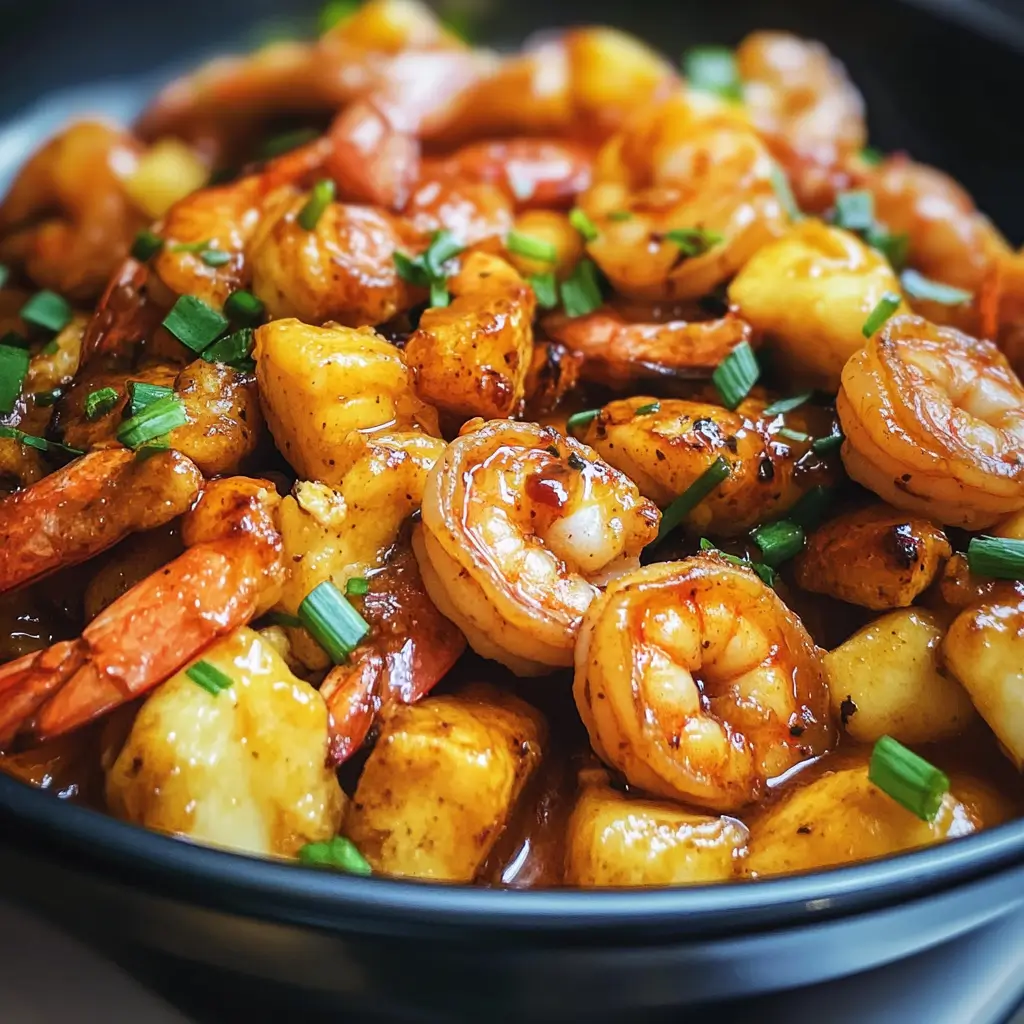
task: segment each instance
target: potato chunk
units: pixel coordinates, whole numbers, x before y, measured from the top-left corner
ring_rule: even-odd
[[[896,611],[883,616],[854,634],[849,640],[823,657],[835,716],[840,717],[847,733],[861,742],[872,742],[887,734],[907,744],[932,742],[958,734],[976,717],[969,696],[943,666],[940,653],[943,631],[937,618],[926,610],[914,608]]]
[[[202,659],[231,678],[233,686],[213,696],[182,671],[154,691],[139,711],[127,740],[106,776],[106,793],[109,810],[119,818],[150,828],[211,844],[264,855],[293,856],[304,843],[328,839],[337,833],[343,814],[345,797],[333,772],[327,767],[328,715],[324,702],[313,687],[293,676],[276,651],[255,632],[242,627],[204,652]]]
[[[676,885],[726,880],[734,875],[738,858],[746,851],[747,829],[737,819],[691,813],[670,802],[633,799],[604,785],[585,786],[572,813],[567,829],[565,875],[566,883],[586,887]]]
[[[545,726],[540,714],[521,701],[481,686],[454,696],[431,697],[414,705],[398,705],[386,721],[381,737],[366,764],[348,814],[345,831],[377,871],[393,875],[466,882],[474,878],[509,819],[520,791],[540,762]]]
[[[848,358],[866,342],[861,328],[886,291],[900,294],[900,285],[886,259],[849,232],[809,219],[796,224],[785,236],[761,248],[738,273],[728,289],[729,302],[737,307],[739,316],[767,335],[781,368],[792,376],[798,386],[814,386],[834,392],[839,388],[841,371]]]

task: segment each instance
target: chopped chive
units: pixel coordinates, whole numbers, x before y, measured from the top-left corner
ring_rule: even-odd
[[[218,249],[207,249],[200,253],[200,257],[203,263],[212,268],[223,266],[231,261],[232,255],[228,252]]]
[[[27,446],[44,452],[57,451],[77,456],[85,454],[83,450],[72,447],[40,437],[28,434],[16,428],[0,424],[0,437],[12,438]]]
[[[607,214],[607,219],[613,222],[623,222],[632,219],[633,215],[631,211],[625,210],[615,210],[617,211],[612,211]]]
[[[798,524],[790,520],[781,520],[776,522],[760,526],[751,531],[751,536],[761,549],[763,561],[771,567],[776,568],[785,561],[792,558],[803,549],[805,541],[804,529]]]
[[[875,147],[871,146],[865,146],[861,151],[860,155],[862,160],[870,166],[876,166],[882,163],[884,156],[883,152]]]
[[[372,875],[372,868],[353,843],[345,837],[336,836],[328,841],[306,844],[298,850],[298,861],[308,865],[336,869],[347,873],[366,877]]]
[[[1010,580],[1024,579],[1024,540],[986,536],[971,537],[968,547],[967,558],[970,571],[977,575]]]
[[[211,239],[204,239],[199,241],[174,243],[169,246],[169,251],[173,253],[184,253],[199,254],[208,248],[211,244]]]
[[[430,297],[429,302],[431,307],[440,308],[447,307],[450,303],[450,294],[445,280],[441,279],[433,279],[430,284]]]
[[[317,20],[319,34],[323,35],[339,24],[353,15],[360,7],[360,0],[330,0],[320,10]]]
[[[775,431],[775,436],[780,436],[796,443],[802,443],[811,439],[809,434],[783,426]]]
[[[507,234],[506,247],[509,252],[523,257],[549,263],[557,262],[557,250],[554,244],[538,238],[512,230]]]
[[[29,368],[30,358],[28,351],[19,347],[0,345],[0,412],[6,414],[12,412],[17,403]]]
[[[39,408],[50,407],[54,405],[64,395],[64,388],[59,386],[52,389],[35,393],[33,396],[34,405]]]
[[[230,677],[210,663],[203,659],[186,668],[185,673],[190,679],[212,695],[216,696],[222,691],[228,689],[234,684]]]
[[[43,329],[56,333],[60,332],[70,321],[72,317],[71,307],[63,297],[50,290],[42,290],[33,295],[20,310],[20,317],[26,322]]]
[[[950,787],[949,776],[888,735],[877,740],[873,749],[869,765],[869,780],[876,786],[916,816],[927,822],[934,820]]]
[[[885,292],[862,326],[862,333],[865,338],[870,338],[881,328],[900,306],[902,299],[898,294],[891,292]]]
[[[711,92],[730,100],[740,100],[743,96],[743,89],[734,53],[730,48],[718,46],[704,46],[692,48],[684,54],[682,63],[685,76],[692,87],[700,91]]]
[[[8,266],[4,264],[0,264],[0,289],[5,288],[10,276],[10,272]]]
[[[114,408],[120,397],[118,391],[111,387],[103,387],[90,392],[86,397],[84,405],[86,417],[91,421],[98,419]]]
[[[265,160],[273,158],[294,150],[318,138],[320,133],[316,129],[309,127],[305,127],[278,134],[265,141],[260,151],[260,157]]]
[[[768,564],[754,561],[748,558],[742,558],[723,551],[706,538],[701,538],[699,545],[702,553],[713,553],[731,564],[750,569],[768,586],[774,587],[776,574],[773,568]]]
[[[874,198],[871,192],[866,190],[857,190],[839,193],[836,198],[834,222],[840,227],[852,231],[867,231],[874,225]]]
[[[818,454],[826,454],[841,447],[844,440],[844,436],[841,432],[837,432],[815,439],[812,443],[811,447],[812,451]]]
[[[275,625],[291,628],[302,628],[302,621],[297,617],[283,612],[273,611],[266,615],[267,621]]]
[[[262,320],[265,311],[264,303],[252,293],[243,289],[230,293],[224,305],[224,312],[231,320],[249,326],[255,326]]]
[[[787,177],[780,165],[774,163],[771,172],[771,182],[777,197],[785,212],[791,220],[801,220],[803,215],[798,206]]]
[[[730,475],[729,463],[720,455],[684,492],[664,509],[658,533],[651,545],[657,545],[683,521],[694,508]]]
[[[369,633],[370,627],[329,579],[315,587],[304,599],[298,609],[299,618],[336,664],[344,663],[361,640]]]
[[[219,312],[197,297],[190,295],[181,295],[163,321],[163,326],[189,349],[200,353],[222,334],[228,325],[228,320]]]
[[[760,369],[753,351],[747,341],[741,341],[712,373],[712,381],[727,408],[734,410],[748,394],[759,378]]]
[[[147,407],[160,399],[172,396],[174,393],[172,388],[139,381],[128,381],[127,386],[129,398],[128,410],[128,416],[133,417]]]
[[[215,362],[235,366],[250,358],[254,343],[253,330],[249,327],[244,327],[221,338],[201,352],[201,357],[208,362]]]
[[[893,234],[875,224],[865,232],[864,239],[867,244],[881,253],[889,262],[893,269],[899,272],[904,268],[909,254],[909,237],[908,233]]]
[[[587,462],[576,453],[571,451],[567,460],[569,467],[576,471],[581,471],[586,468]]]
[[[586,428],[600,413],[600,409],[593,409],[578,412],[571,415],[567,418],[566,427],[570,433],[575,434],[581,430],[579,429]]]
[[[563,306],[567,315],[572,318],[583,316],[599,308],[603,301],[597,273],[597,267],[590,259],[584,258],[578,263],[570,277],[561,283],[560,290]]]
[[[575,207],[570,211],[568,220],[574,229],[588,242],[596,240],[599,234],[598,229],[588,214],[579,207]]]
[[[638,407],[634,410],[634,415],[645,415],[657,413],[660,409],[660,401],[654,401]]]
[[[664,233],[664,238],[677,246],[681,253],[689,257],[695,257],[705,254],[712,248],[723,241],[723,237],[720,233],[696,228],[672,229]]]
[[[185,425],[188,421],[183,402],[176,396],[172,395],[158,399],[121,424],[116,435],[117,439],[128,448],[137,449],[176,428]]]
[[[151,230],[145,229],[137,234],[130,250],[131,256],[139,262],[146,262],[162,250],[164,246],[164,240]]]
[[[135,450],[135,457],[136,461],[144,461],[155,454],[170,450],[170,444],[168,435],[161,435],[154,439],[146,442]]]
[[[545,309],[551,309],[558,305],[558,286],[554,271],[549,273],[529,276],[527,280],[533,289],[539,306]]]
[[[412,258],[397,250],[393,254],[394,263],[399,277],[411,284],[420,287],[429,287],[430,279],[422,263],[422,257]]]
[[[448,231],[443,229],[434,232],[429,245],[422,257],[424,266],[428,275],[436,279],[445,277],[444,264],[449,260],[463,252],[465,247]]]
[[[900,278],[902,286],[910,296],[917,299],[937,302],[946,305],[959,305],[970,302],[973,297],[973,293],[956,287],[929,279],[912,268],[904,269]]]
[[[345,589],[346,596],[363,596],[367,594],[369,590],[369,581],[364,577],[353,577],[346,582]]]
[[[765,407],[762,412],[762,416],[771,417],[784,413],[789,412],[804,404],[812,398],[813,392],[808,391],[789,398],[779,400]]]
[[[330,179],[321,179],[313,187],[310,197],[299,212],[297,219],[300,226],[307,231],[314,231],[322,215],[334,199],[336,190],[334,181]]]
[[[833,488],[817,485],[809,490],[790,508],[787,518],[791,521],[801,526],[806,531],[814,529],[821,521],[835,497]]]

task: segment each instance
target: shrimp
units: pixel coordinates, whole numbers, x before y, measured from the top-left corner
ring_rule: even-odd
[[[428,594],[443,614],[458,625],[476,653],[503,663],[519,675],[537,675],[572,663],[572,652],[582,615],[597,593],[597,584],[635,564],[641,550],[656,534],[660,515],[627,478],[601,460],[588,447],[545,426],[498,420],[480,425],[455,440],[429,474],[423,500],[422,521],[414,530],[413,545]]]
[[[576,648],[573,694],[595,751],[604,762],[623,772],[630,784],[653,794],[723,812],[739,809],[763,795],[768,782],[800,762],[825,752],[835,739],[830,719],[829,696],[819,652],[800,621],[752,571],[730,565],[712,554],[652,565],[616,579],[591,605],[584,618]]]
[[[938,327],[919,317],[906,315],[892,318],[845,365],[836,406],[845,436],[841,455],[848,474],[895,507],[945,524],[976,530],[988,527],[1004,515],[1024,508],[1024,388],[994,343],[976,340],[951,328]]]
[[[437,174],[422,177],[415,185],[398,221],[398,228],[404,239],[417,248],[426,246],[431,236],[442,230],[448,232],[456,242],[465,247],[482,245],[493,249],[499,239],[504,239],[513,225],[512,203],[494,184],[464,180],[450,175]]]
[[[20,734],[37,743],[75,729],[155,687],[214,642],[275,604],[282,584],[281,541],[272,520],[277,494],[266,481],[235,477],[209,483],[197,505],[185,516],[182,533],[187,550],[164,568],[137,584],[93,619],[78,638],[61,641],[48,648],[13,661],[0,668],[0,750]]]
[[[783,417],[763,417],[764,401],[748,398],[735,412],[703,402],[641,396],[609,402],[588,426],[582,439],[610,464],[636,482],[642,494],[664,508],[684,492],[720,457],[727,463],[730,474],[693,509],[685,520],[694,531],[724,537],[739,536],[759,523],[784,515],[812,486],[834,483],[838,468],[836,457],[814,453],[810,439],[831,433],[833,420],[825,410],[806,406],[788,413],[786,422],[806,437],[800,442],[775,432]]]
[[[709,321],[672,320],[662,323],[631,323],[612,309],[605,308],[581,317],[572,318],[556,313],[543,319],[542,325],[546,335],[583,357],[581,377],[619,390],[629,388],[644,380],[708,380],[714,370],[738,344],[755,341],[751,326],[744,320],[732,315]]]
[[[19,587],[66,566],[85,561],[134,532],[152,529],[189,510],[202,486],[202,476],[194,464],[176,451],[159,452],[141,461],[124,448],[90,453],[0,503],[0,594]]]
[[[73,124],[48,142],[24,165],[0,207],[0,263],[23,266],[27,275],[39,286],[53,289],[73,300],[88,300],[97,296],[126,254],[131,241],[146,219],[125,193],[124,181],[136,165],[141,148],[125,131],[101,122],[84,121]]]

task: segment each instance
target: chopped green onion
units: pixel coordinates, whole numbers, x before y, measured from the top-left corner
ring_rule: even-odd
[[[431,307],[440,308],[447,307],[450,303],[450,294],[445,280],[433,279],[430,284],[430,296],[429,303]]]
[[[272,624],[284,627],[293,628],[300,628],[303,622],[297,617],[286,613],[274,611],[267,614],[266,619]]]
[[[223,266],[230,262],[232,258],[231,253],[218,249],[207,249],[200,253],[200,257],[203,263],[213,268]]]
[[[0,263],[0,289],[5,287],[9,279],[10,274],[9,269],[6,265]]]
[[[753,351],[747,341],[741,341],[712,373],[712,381],[727,408],[734,410],[748,394],[760,376],[760,369]]]
[[[330,580],[321,583],[310,592],[301,603],[298,610],[299,618],[336,664],[344,663],[361,640],[369,633],[370,627]]]
[[[346,582],[345,591],[346,596],[363,596],[367,594],[369,590],[369,581],[364,577],[353,577]]]
[[[774,569],[781,564],[799,553],[804,548],[805,536],[803,528],[798,524],[790,520],[781,520],[776,522],[760,526],[751,531],[751,536],[761,549],[763,561]]]
[[[801,526],[806,531],[814,529],[821,521],[832,502],[834,498],[834,489],[819,484],[808,491],[791,507],[787,519]]]
[[[866,320],[862,327],[862,333],[865,338],[871,338],[888,320],[900,306],[902,299],[898,294],[891,292],[885,292]]]
[[[578,412],[569,416],[566,421],[566,427],[569,432],[573,434],[578,433],[581,428],[586,428],[600,413],[600,409],[593,409]]]
[[[978,536],[970,539],[967,555],[968,564],[971,572],[978,575],[1011,580],[1024,579],[1024,540],[986,536]]]
[[[570,452],[567,460],[569,467],[576,471],[581,471],[586,468],[587,462],[576,453],[574,452]]]
[[[644,415],[657,413],[660,409],[660,401],[653,401],[655,402],[648,403],[636,408],[633,413],[636,415]]]
[[[583,316],[599,308],[603,301],[596,266],[590,259],[584,258],[578,263],[570,277],[561,283],[560,290],[563,306],[567,315],[574,318]]]
[[[52,389],[34,393],[33,398],[35,406],[41,408],[53,406],[64,394],[64,388],[59,386]]]
[[[167,435],[162,435],[154,439],[145,443],[135,450],[136,461],[143,461],[156,454],[170,449],[170,443]]]
[[[139,381],[129,381],[127,385],[129,398],[128,411],[129,417],[133,417],[150,405],[159,400],[174,395],[173,388]]]
[[[840,432],[836,432],[822,437],[816,438],[812,443],[811,447],[812,451],[818,454],[826,454],[841,447],[844,440],[844,435]]]
[[[570,211],[568,219],[573,228],[588,242],[596,240],[599,234],[598,229],[588,214],[580,208],[576,207]]]
[[[900,278],[902,286],[911,297],[921,300],[933,301],[945,305],[959,305],[970,302],[973,297],[973,293],[950,285],[931,280],[912,268],[908,268],[903,271]]]
[[[557,250],[554,244],[539,238],[518,232],[513,230],[509,232],[506,241],[506,247],[509,252],[523,257],[549,263],[557,262]]]
[[[42,290],[33,295],[20,310],[20,315],[23,320],[40,328],[56,333],[60,332],[70,321],[72,317],[71,307],[63,297],[50,290]]]
[[[335,195],[335,182],[331,179],[321,179],[313,187],[310,197],[299,212],[297,219],[300,226],[307,231],[314,231],[322,215],[334,199]]]
[[[882,163],[884,156],[883,152],[875,147],[871,146],[865,146],[861,151],[860,155],[862,160],[870,166],[876,166]]]
[[[927,822],[934,820],[950,787],[949,776],[888,735],[877,740],[873,749],[869,766],[869,780],[889,796],[918,817]]]
[[[176,428],[185,425],[188,421],[183,403],[175,394],[156,400],[121,424],[116,435],[117,439],[128,448],[137,449]]]
[[[761,416],[771,417],[791,411],[804,404],[812,398],[813,392],[808,391],[789,398],[779,400],[765,407]]]
[[[465,247],[448,231],[443,229],[434,232],[429,245],[422,257],[424,267],[429,276],[436,279],[445,277],[444,264],[451,259],[463,252]]]
[[[230,294],[224,304],[224,313],[232,320],[250,326],[256,326],[262,319],[265,312],[265,307],[262,301],[249,291],[240,289]]]
[[[529,276],[528,281],[535,293],[538,305],[545,309],[552,309],[558,304],[558,286],[554,272],[549,273]]]
[[[213,696],[217,696],[222,691],[228,689],[233,685],[233,681],[230,677],[210,663],[204,660],[200,660],[187,668],[184,673],[194,682]]]
[[[703,255],[716,245],[723,241],[723,237],[720,233],[696,228],[691,229],[672,229],[664,233],[665,239],[676,245],[684,255],[691,257]]]
[[[114,408],[120,397],[118,391],[111,387],[103,387],[90,392],[86,397],[84,405],[86,417],[91,421],[98,419]]]
[[[4,425],[0,425],[0,437],[14,438],[24,445],[44,452],[57,451],[77,456],[85,454],[83,450],[75,448],[37,436],[27,434],[19,429]]]
[[[316,139],[320,134],[315,128],[305,127],[286,132],[273,136],[264,143],[260,151],[260,158],[265,159],[271,159],[296,149]]]
[[[6,414],[12,412],[20,395],[29,366],[30,358],[28,351],[19,347],[0,345],[0,412]]]
[[[244,327],[221,338],[205,349],[201,354],[202,358],[209,362],[215,362],[235,366],[250,357],[254,345],[253,330],[249,327]]]
[[[760,562],[755,562],[748,558],[742,558],[720,550],[706,538],[700,538],[700,551],[706,553],[713,553],[731,564],[750,569],[768,586],[774,587],[776,574],[773,568],[767,564]]]
[[[330,0],[322,8],[318,16],[318,28],[321,35],[326,33],[338,24],[352,16],[360,7],[359,0]]]
[[[780,436],[796,443],[802,443],[811,439],[809,434],[783,426],[775,431],[775,436]]]
[[[435,232],[427,249],[419,256],[412,258],[396,250],[393,255],[396,269],[400,277],[417,287],[430,288],[430,306],[441,307],[449,305],[450,298],[446,283],[445,263],[463,251],[464,247],[447,230],[440,230]]]
[[[298,852],[298,861],[308,865],[336,869],[351,874],[362,876],[369,876],[373,873],[370,865],[351,841],[345,837],[335,836],[330,841],[305,844]]]
[[[664,509],[658,534],[651,545],[657,545],[683,521],[695,507],[730,475],[730,468],[728,462],[720,456],[677,498]]]
[[[864,233],[864,239],[867,244],[883,254],[895,271],[900,272],[905,265],[909,254],[909,237],[908,233],[892,234],[878,225],[874,225]]]
[[[607,214],[607,219],[613,222],[623,222],[632,219],[633,215],[631,211],[625,210],[615,210],[617,211],[612,211]]]
[[[740,100],[743,96],[743,89],[734,53],[729,48],[718,46],[694,47],[685,53],[683,59],[683,70],[690,85],[697,90],[714,93],[729,100]]]
[[[169,246],[169,251],[173,253],[184,253],[199,254],[208,248],[211,244],[211,239],[204,239],[199,241],[175,243]]]
[[[163,321],[163,326],[189,349],[200,353],[222,334],[228,325],[228,320],[219,312],[195,296],[189,295],[181,295]]]
[[[422,262],[422,257],[412,258],[397,250],[393,254],[394,263],[399,277],[411,284],[420,287],[429,287],[430,279]]]
[[[782,168],[777,163],[772,166],[771,177],[772,185],[777,197],[785,212],[791,220],[801,220],[803,215],[798,206],[787,177]]]
[[[836,198],[835,207],[835,224],[850,231],[867,231],[874,225],[874,198],[871,192],[864,190],[841,192]]]
[[[161,251],[165,244],[162,238],[150,230],[144,229],[137,234],[130,250],[132,257],[140,262],[146,262]]]

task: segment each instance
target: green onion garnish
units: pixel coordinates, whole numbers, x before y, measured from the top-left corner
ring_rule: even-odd
[[[0,289],[5,287],[9,279],[10,274],[9,269],[6,265],[0,263]]]
[[[447,287],[446,281],[442,279],[435,279],[430,282],[430,294],[429,303],[431,307],[440,308],[447,307],[450,303],[450,293]]]
[[[538,305],[545,309],[552,309],[558,304],[558,286],[554,272],[549,273],[529,276],[528,281],[535,293]]]
[[[714,93],[729,100],[740,100],[743,96],[743,90],[734,53],[729,48],[718,46],[694,47],[683,55],[683,70],[690,85],[697,90]]]
[[[196,353],[200,353],[222,334],[228,325],[228,320],[219,312],[197,297],[190,295],[181,295],[163,321],[163,326],[180,341]]]
[[[427,249],[419,256],[413,258],[395,250],[393,256],[397,273],[401,278],[418,287],[430,289],[430,306],[440,307],[447,306],[450,301],[446,280],[445,263],[463,251],[464,247],[447,230],[439,230],[434,233]]]
[[[762,412],[762,416],[771,417],[791,411],[804,404],[812,398],[813,392],[808,391],[789,398],[779,400],[765,407]]]
[[[947,775],[890,736],[883,736],[875,742],[869,765],[869,779],[872,783],[905,808],[926,822],[933,821],[941,806],[943,798],[950,788],[950,781]]]
[[[691,257],[703,255],[716,245],[723,241],[723,237],[720,233],[696,228],[690,229],[672,229],[664,233],[664,238],[677,246],[682,254]]]
[[[570,211],[568,220],[574,229],[588,242],[596,240],[599,234],[598,229],[588,214],[580,208],[576,207]]]
[[[463,252],[465,247],[448,231],[443,229],[434,232],[429,245],[422,257],[423,263],[428,275],[434,279],[446,277],[444,266],[448,261]]]
[[[750,569],[768,586],[774,587],[776,574],[773,568],[767,564],[760,562],[755,562],[748,558],[742,558],[723,551],[706,538],[701,538],[699,543],[701,552],[714,554],[731,564]]]
[[[35,406],[40,408],[53,406],[64,394],[64,388],[59,386],[45,391],[37,392],[32,396]]]
[[[844,436],[841,432],[837,432],[815,439],[812,443],[811,447],[812,451],[818,454],[826,454],[841,447],[844,440]]]
[[[183,402],[173,394],[156,400],[122,423],[116,434],[117,439],[128,448],[137,449],[178,427],[185,425],[188,421]]]
[[[369,590],[369,581],[364,577],[353,577],[346,582],[345,591],[346,596],[363,596],[367,594]]]
[[[233,684],[232,679],[218,668],[203,659],[185,669],[185,673],[190,679],[212,695],[216,696],[222,691],[230,688]]]
[[[603,299],[597,273],[597,267],[590,259],[584,258],[578,263],[570,277],[561,283],[560,292],[563,306],[567,315],[572,318],[583,316],[597,309],[602,305]]]
[[[329,31],[336,25],[349,18],[358,10],[360,5],[359,0],[329,0],[321,9],[317,19],[319,32],[321,35]]]
[[[802,443],[811,439],[809,434],[784,426],[779,428],[775,432],[775,436],[780,436],[796,443]]]
[[[509,252],[523,257],[553,264],[557,259],[557,250],[554,244],[538,238],[512,230],[507,234],[506,247]]]
[[[660,401],[654,401],[638,407],[634,410],[634,415],[644,415],[656,413],[660,410]]]
[[[249,358],[253,349],[254,341],[252,328],[244,327],[221,338],[205,349],[201,354],[202,358],[207,361],[236,366]]]
[[[150,405],[160,399],[172,396],[174,393],[172,388],[139,381],[129,381],[127,385],[129,398],[128,411],[128,416],[133,417]]]
[[[260,151],[260,158],[265,159],[270,159],[294,150],[316,139],[320,134],[315,128],[305,127],[286,132],[273,136],[264,143]]]
[[[787,518],[791,521],[801,526],[806,531],[814,529],[821,521],[832,502],[834,498],[834,490],[828,487],[817,485],[806,492],[790,509]]]
[[[213,268],[223,266],[230,262],[232,258],[231,253],[218,249],[207,249],[200,253],[200,257],[204,264]]]
[[[746,396],[757,381],[761,370],[753,351],[747,341],[742,341],[737,345],[714,371],[712,375],[712,381],[727,408],[735,409]]]
[[[875,224],[864,233],[864,241],[883,255],[897,272],[901,271],[905,265],[909,254],[909,237],[908,233],[892,234]]]
[[[153,455],[170,449],[170,443],[167,435],[162,435],[152,440],[147,442],[135,450],[136,461],[144,461]]]
[[[267,614],[266,617],[267,621],[275,625],[291,628],[299,628],[303,625],[301,621],[298,617],[282,612],[275,611]]]
[[[978,575],[1011,580],[1024,579],[1024,540],[986,536],[971,537],[968,547],[967,558],[970,571]]]
[[[757,527],[751,532],[751,536],[761,549],[763,562],[775,569],[785,561],[793,557],[803,549],[805,541],[804,530],[800,525],[790,520],[783,520]]]
[[[321,583],[308,594],[299,606],[298,614],[304,625],[325,650],[335,664],[343,664],[362,639],[369,633],[370,627],[330,580]]]
[[[862,327],[862,333],[865,338],[870,338],[882,327],[898,308],[902,300],[898,294],[891,292],[885,292],[866,320]]]
[[[874,225],[874,199],[872,193],[866,190],[841,192],[836,198],[834,220],[837,225],[851,231],[867,231]]]
[[[299,212],[297,219],[300,226],[307,231],[314,231],[322,215],[335,197],[335,182],[331,179],[321,179],[313,187],[310,197]]]
[[[137,234],[130,250],[131,256],[139,262],[146,262],[161,251],[164,246],[164,241],[161,237],[150,230],[144,229]]]
[[[249,291],[240,289],[230,294],[224,304],[224,313],[232,320],[250,326],[256,326],[262,319],[265,312],[265,307],[262,301]]]
[[[103,387],[90,392],[86,397],[84,405],[86,416],[90,421],[98,419],[114,408],[120,397],[118,392],[113,387]]]
[[[791,220],[801,220],[803,215],[798,206],[787,177],[782,168],[776,162],[771,169],[771,182],[777,197],[785,212]]]
[[[684,492],[664,509],[658,533],[652,545],[658,544],[679,525],[694,508],[730,475],[729,463],[720,455]]]
[[[300,862],[308,865],[336,869],[351,874],[362,876],[369,876],[373,873],[370,865],[351,841],[344,837],[336,836],[325,842],[309,843],[300,848],[297,855]]]
[[[184,253],[199,254],[208,248],[211,244],[211,239],[208,238],[193,242],[182,242],[174,243],[169,246],[169,251],[173,253]]]
[[[900,278],[901,283],[908,294],[914,298],[922,300],[932,301],[946,305],[959,305],[970,302],[973,297],[973,293],[950,285],[931,280],[912,268],[908,268],[903,271]]]
[[[396,270],[400,278],[418,287],[429,287],[430,279],[424,266],[421,257],[412,258],[397,250],[393,254]]]
[[[10,426],[0,425],[0,437],[12,438],[27,446],[43,452],[56,451],[78,456],[84,454],[83,450],[75,448],[37,436],[31,435]]]
[[[0,345],[0,412],[6,414],[12,412],[22,391],[23,384],[29,368],[30,357],[27,349],[6,345]]]
[[[871,166],[877,166],[883,161],[884,157],[883,152],[875,147],[869,146],[865,146],[861,151],[860,155],[862,160],[867,164]]]
[[[612,211],[607,214],[607,220],[614,222],[623,222],[632,219],[633,215],[631,211],[625,210],[615,210],[617,211]]]
[[[593,409],[578,412],[569,416],[566,421],[566,428],[570,433],[575,434],[589,425],[600,413],[600,409]]]
[[[71,307],[63,297],[50,290],[42,290],[33,295],[20,310],[20,316],[23,320],[40,328],[56,333],[61,331],[70,321],[72,317]]]

